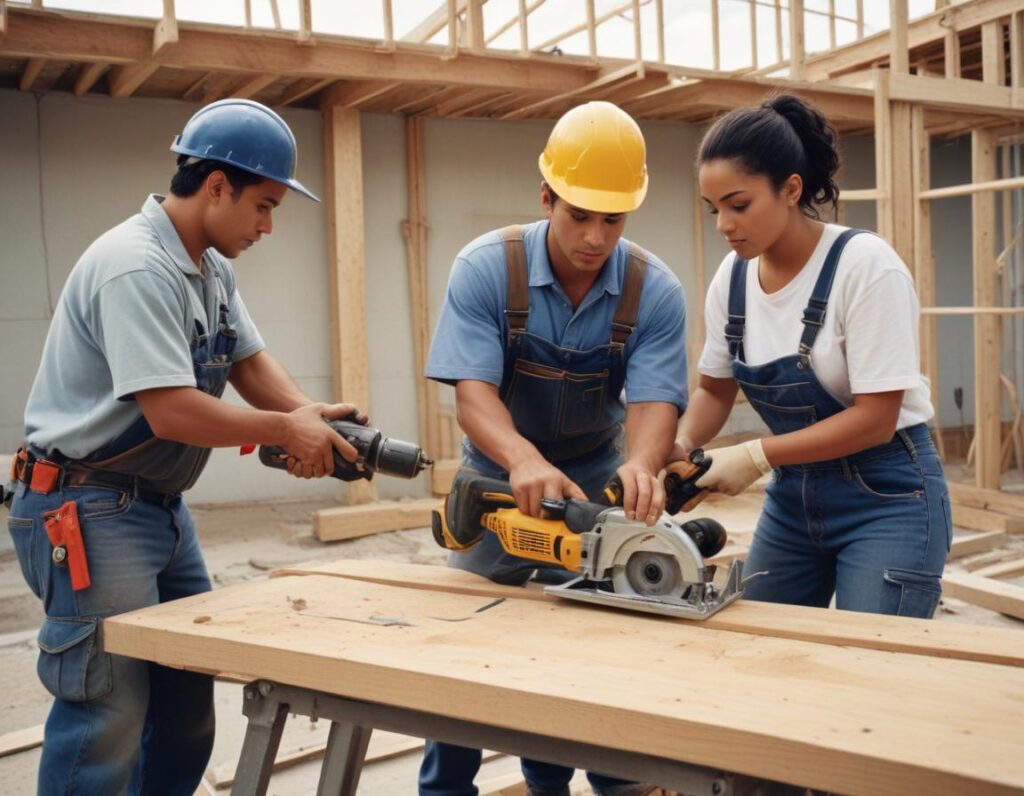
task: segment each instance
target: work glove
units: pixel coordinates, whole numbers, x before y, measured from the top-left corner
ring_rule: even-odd
[[[712,461],[709,470],[696,482],[696,486],[732,496],[740,494],[763,475],[769,473],[772,468],[765,456],[761,439],[706,452]]]

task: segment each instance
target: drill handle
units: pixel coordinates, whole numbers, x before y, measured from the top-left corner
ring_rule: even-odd
[[[331,475],[341,481],[371,480],[374,472],[372,464],[381,437],[380,430],[348,420],[325,420],[328,424],[357,449],[358,456],[355,462],[346,461],[337,450],[333,450],[334,469]],[[261,445],[258,453],[260,461],[266,466],[278,469],[286,469],[289,455],[282,446]],[[367,461],[371,462],[371,466],[367,466]]]

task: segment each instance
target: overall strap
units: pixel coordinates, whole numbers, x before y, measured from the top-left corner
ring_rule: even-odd
[[[731,275],[728,299],[728,318],[724,332],[730,354],[734,360],[744,361],[743,341],[745,330],[745,310],[748,261],[737,256],[734,260]]]
[[[635,329],[647,267],[647,256],[643,249],[630,241],[625,274],[620,299],[612,323],[611,346],[621,351]]]
[[[504,246],[508,279],[507,296],[505,313],[508,326],[508,335],[510,343],[525,333],[530,306],[528,284],[528,276],[522,228],[519,224],[504,228],[501,232]]]
[[[847,229],[840,234],[830,247],[823,266],[815,285],[802,319],[804,326],[799,346],[799,354],[803,357],[808,357],[823,323],[839,260],[849,240],[854,236],[865,231],[858,229]]]

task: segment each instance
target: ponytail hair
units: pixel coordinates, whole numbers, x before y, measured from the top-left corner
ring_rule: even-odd
[[[799,174],[803,182],[803,190],[798,203],[808,217],[819,218],[818,206],[831,204],[835,213],[839,194],[834,178],[839,166],[836,131],[817,109],[793,95],[780,94],[770,98],[758,106],[734,110],[718,120],[705,135],[699,149],[698,165],[720,159],[737,160],[743,170],[751,174],[767,176],[777,192],[792,173]]]

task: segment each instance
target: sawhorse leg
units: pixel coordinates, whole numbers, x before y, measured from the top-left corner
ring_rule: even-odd
[[[288,711],[288,704],[280,701],[273,695],[274,689],[273,684],[266,681],[260,681],[244,686],[243,714],[248,718],[248,725],[231,792],[233,796],[262,796],[266,793]]]
[[[355,796],[366,752],[373,729],[349,722],[332,721],[327,744],[317,792],[318,796]]]

